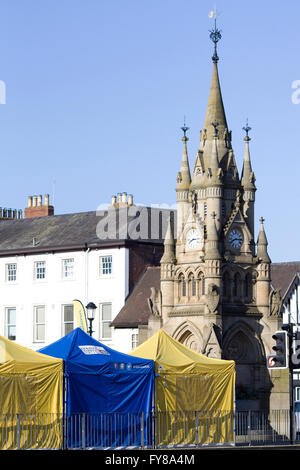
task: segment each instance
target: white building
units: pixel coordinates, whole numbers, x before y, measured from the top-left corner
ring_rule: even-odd
[[[24,346],[37,350],[57,340],[77,326],[73,306],[73,300],[80,300],[85,307],[90,302],[95,303],[97,307],[95,320],[92,325],[95,338],[113,348],[126,353],[138,344],[138,328],[130,328],[115,330],[109,326],[124,304],[126,298],[147,266],[158,265],[162,252],[162,242],[171,211],[134,206],[131,199],[123,194],[122,198],[113,198],[113,204],[108,211],[95,211],[71,214],[55,215],[47,197],[43,206],[41,198],[29,198],[29,203],[25,211],[25,218],[0,220],[0,334]]]
[[[300,332],[300,307],[299,303],[300,299],[300,261],[294,262],[272,263],[272,284],[274,289],[280,290],[282,300],[281,309],[283,324],[292,324],[294,333]],[[296,410],[300,412],[300,350],[299,337],[294,338],[293,346],[294,356],[292,361],[295,366],[293,373],[294,400],[296,404]],[[297,363],[299,363],[299,368],[297,368]]]

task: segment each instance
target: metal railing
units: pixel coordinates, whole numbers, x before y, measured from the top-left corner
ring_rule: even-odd
[[[61,449],[63,445],[63,416],[59,414],[49,414],[43,413],[41,414],[0,414],[0,450],[29,449]]]
[[[271,410],[270,412],[264,411],[254,411],[253,410],[236,412],[235,425],[235,445],[253,445],[281,444],[290,442],[290,414],[289,410]],[[293,439],[296,440],[296,434]]]
[[[175,411],[171,412],[156,412],[152,414],[138,413],[79,413],[68,416],[53,414],[12,414],[0,415],[0,450],[25,449],[85,449],[89,448],[102,449],[154,448],[193,447],[221,445],[252,446],[259,445],[291,443],[290,433],[289,410],[279,410],[267,412],[260,411],[218,412],[204,412],[200,411],[190,412]],[[295,422],[293,442],[300,442],[300,424],[299,413],[294,413]]]

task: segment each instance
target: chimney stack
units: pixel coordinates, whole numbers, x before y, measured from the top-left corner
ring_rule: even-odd
[[[130,194],[126,195],[128,194],[125,192],[121,193],[117,193],[117,196],[112,196],[111,201],[111,206],[109,206],[109,209],[125,208],[134,205],[133,202],[133,196]]]
[[[25,209],[25,218],[33,218],[37,217],[50,216],[54,215],[54,207],[51,205],[49,205],[49,194],[45,194],[44,205],[42,195],[36,196],[29,196],[28,199],[28,205]]]

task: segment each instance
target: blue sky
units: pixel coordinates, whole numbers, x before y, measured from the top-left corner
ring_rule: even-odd
[[[181,131],[184,115],[190,129],[188,147],[192,167],[199,144],[199,131],[203,126],[212,70],[212,46],[208,31],[213,25],[207,14],[214,6],[214,2],[203,0],[36,0],[1,0],[0,55],[0,78],[6,85],[6,104],[0,106],[1,207],[25,208],[28,195],[55,193],[55,214],[94,210],[101,204],[110,202],[112,195],[125,191],[133,195],[135,202],[146,204],[174,204],[176,179],[182,152]],[[242,128],[248,117],[251,128],[251,158],[256,177],[256,221],[263,215],[269,244],[269,252],[273,262],[300,260],[298,234],[300,230],[299,213],[300,137],[300,104],[292,103],[292,83],[300,78],[300,4],[297,0],[237,2],[233,0],[220,0],[216,5],[220,13],[218,23],[223,36],[219,46],[219,69],[224,103],[237,163],[241,172],[244,147]]]

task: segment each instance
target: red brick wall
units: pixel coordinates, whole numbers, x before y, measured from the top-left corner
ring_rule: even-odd
[[[24,212],[25,216],[25,218],[32,218],[46,216],[54,215],[54,207],[49,205],[48,206],[44,205],[40,206],[38,206],[26,207]]]
[[[129,293],[130,293],[144,271],[147,266],[159,266],[162,255],[164,250],[163,243],[155,245],[139,244],[135,246],[130,247],[129,252]]]

